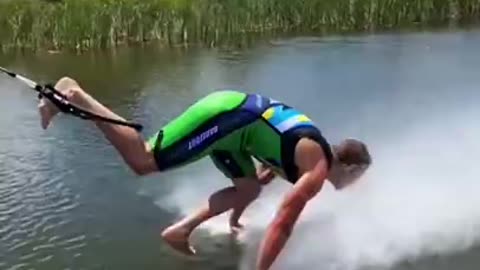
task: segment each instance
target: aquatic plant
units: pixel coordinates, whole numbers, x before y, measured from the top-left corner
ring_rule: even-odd
[[[426,26],[436,24],[459,23],[476,19],[480,14],[480,0],[292,0],[204,0],[200,1],[186,0],[29,0],[0,0],[0,47],[5,48],[25,48],[74,49],[78,50],[113,47],[127,43],[142,43],[155,40],[162,44],[171,45],[198,43],[209,46],[216,46],[222,43],[236,43],[253,33],[259,34],[304,31],[369,31],[388,28],[417,25]]]

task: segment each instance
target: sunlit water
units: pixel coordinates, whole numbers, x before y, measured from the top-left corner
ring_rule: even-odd
[[[35,55],[0,55],[0,64],[38,80],[50,82],[67,74],[77,79],[92,94],[120,114],[146,124],[145,138],[197,99],[215,89],[228,88],[260,93],[284,101],[308,114],[333,144],[344,137],[356,137],[368,142],[375,163],[359,184],[343,192],[335,192],[329,185],[309,204],[285,249],[275,264],[274,269],[416,269],[478,269],[480,262],[475,245],[480,237],[480,171],[477,162],[480,149],[479,106],[480,31],[467,31],[316,38],[295,38],[275,40],[242,50],[160,50],[152,47],[125,49],[110,53]],[[193,235],[192,240],[200,254],[197,260],[186,260],[171,253],[159,238],[160,230],[193,210],[213,192],[230,184],[207,160],[167,173],[137,179],[124,165],[113,149],[91,123],[65,116],[59,117],[47,132],[40,129],[36,112],[35,95],[14,80],[0,76],[0,237],[0,269],[253,269],[258,244],[283,195],[291,186],[280,179],[264,189],[260,199],[247,210],[243,220],[247,229],[237,242],[230,239],[224,215],[204,225]]]

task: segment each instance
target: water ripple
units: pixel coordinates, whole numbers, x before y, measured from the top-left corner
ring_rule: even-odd
[[[38,259],[37,262],[44,263],[50,261],[53,257],[53,255],[48,255],[43,257]]]
[[[70,244],[78,242],[80,242],[86,239],[86,236],[84,235],[80,235],[78,236],[64,240],[61,244]]]
[[[53,169],[45,153],[41,152],[34,154],[29,153],[24,155],[21,147],[11,146],[15,151],[4,151],[0,152],[0,158],[5,161],[0,172],[0,238],[2,254],[6,258],[14,258],[13,261],[0,262],[0,269],[35,269],[36,264],[46,263],[54,258],[53,252],[58,244],[63,246],[64,250],[74,253],[79,253],[86,244],[84,235],[71,237],[65,237],[64,227],[69,226],[73,220],[69,217],[69,213],[79,206],[79,196],[73,193],[65,181],[73,171]]]
[[[12,228],[11,230],[7,230],[7,232],[2,238],[2,242],[3,242],[8,245],[9,244],[14,245],[18,242],[20,241],[19,238],[14,238],[26,234],[26,231],[24,230],[19,229],[15,229],[12,227],[11,227]]]
[[[32,251],[37,251],[53,248],[56,246],[53,244],[47,243],[49,244],[43,244],[37,245],[32,248]]]
[[[16,244],[12,245],[9,249],[8,247],[8,251],[13,251],[18,250],[30,244],[30,242],[29,240],[25,240],[22,238],[16,238],[14,242],[16,242]]]
[[[18,270],[25,269],[30,265],[27,263],[20,263],[15,265],[14,265],[11,267],[6,270]]]
[[[37,257],[37,253],[28,253],[30,254],[26,254],[19,257],[20,261],[32,261],[33,257],[34,259],[36,255]]]
[[[67,250],[75,250],[80,249],[88,245],[85,243],[81,243],[79,244],[73,245],[65,247],[64,249]]]

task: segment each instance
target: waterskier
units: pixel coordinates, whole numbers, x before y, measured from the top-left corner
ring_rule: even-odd
[[[307,116],[283,103],[263,96],[232,91],[216,91],[199,100],[145,141],[139,132],[129,127],[96,121],[96,125],[115,148],[129,167],[139,176],[180,167],[207,156],[211,158],[217,168],[233,181],[233,186],[218,191],[210,196],[207,203],[195,212],[167,228],[161,234],[164,240],[173,248],[187,255],[194,255],[196,251],[189,245],[189,237],[194,229],[205,221],[231,209],[230,226],[233,232],[242,229],[239,219],[249,204],[256,199],[261,190],[261,186],[267,184],[277,175],[292,183],[292,188],[284,197],[274,218],[270,223],[260,246],[257,262],[257,270],[268,270],[281,251],[292,232],[295,224],[307,202],[317,194],[327,180],[337,189],[342,189],[357,180],[371,164],[371,157],[365,143],[354,139],[347,139],[336,145],[330,145],[316,126]],[[61,78],[54,87],[64,94],[70,102],[84,109],[103,116],[123,121],[124,119],[116,114],[96,100],[79,86],[77,82],[69,78]],[[60,112],[49,100],[42,98],[39,103],[39,110],[42,128],[47,129],[55,115]],[[258,160],[262,165],[256,170],[252,157]]]

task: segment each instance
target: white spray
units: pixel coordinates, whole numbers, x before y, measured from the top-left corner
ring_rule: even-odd
[[[345,191],[337,192],[328,185],[307,207],[285,249],[274,265],[274,269],[339,269],[350,270],[373,266],[388,268],[401,261],[429,255],[440,254],[467,249],[480,238],[480,185],[477,153],[480,149],[480,131],[474,109],[463,108],[462,113],[450,113],[448,117],[419,121],[411,130],[377,146],[374,141],[370,147],[373,154],[375,163],[360,183]],[[278,204],[289,185],[280,180],[264,189],[261,198],[248,209],[243,220],[247,225],[246,233],[242,237],[246,250],[238,268],[252,269],[260,239],[266,226],[273,216]],[[173,207],[183,214],[189,213],[208,197],[210,193],[229,184],[219,173],[209,170],[194,168],[196,177],[176,177],[175,186],[169,196],[158,199],[162,207]],[[213,234],[228,232],[226,218],[221,215],[201,227]],[[194,186],[191,181],[202,181]],[[209,165],[200,163],[202,168]]]

